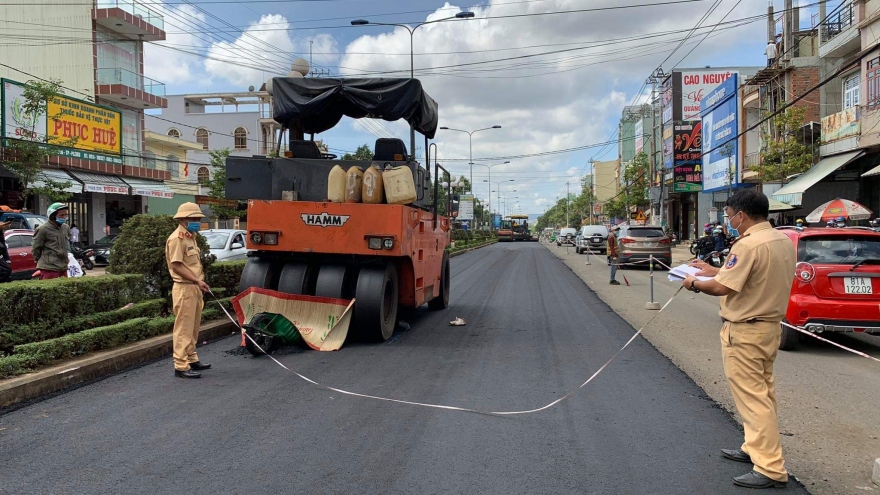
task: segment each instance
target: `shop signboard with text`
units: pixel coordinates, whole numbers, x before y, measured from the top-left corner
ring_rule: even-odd
[[[673,178],[673,192],[698,192],[702,190],[702,149],[701,145],[702,133],[702,125],[700,121],[681,121],[674,124],[674,138],[673,161],[674,165]]]
[[[739,162],[737,136],[739,127],[738,79],[734,76],[714,90],[706,94],[702,102],[703,152],[703,189],[707,192],[714,192],[739,185]]]
[[[2,124],[0,128],[4,147],[8,139],[26,139],[56,146],[59,156],[106,162],[123,165],[122,150],[122,118],[120,112],[111,108],[93,104],[61,95],[48,103],[46,112],[35,115],[29,114],[24,110],[26,85],[6,79],[0,81],[2,108]]]
[[[636,121],[634,126],[635,140],[635,153],[637,154],[643,151],[644,145],[644,130],[643,121],[640,116],[639,121]]]
[[[474,198],[473,194],[461,194],[460,197],[459,207],[458,220],[474,220]]]
[[[682,121],[699,120],[701,113],[701,102],[703,98],[721,84],[738,75],[740,71],[723,69],[706,69],[704,70],[685,70],[673,72],[669,79],[672,87],[672,97],[670,106],[672,110],[671,117],[673,121]]]

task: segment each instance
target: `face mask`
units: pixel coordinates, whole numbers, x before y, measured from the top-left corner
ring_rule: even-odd
[[[58,224],[62,224],[62,225],[66,223],[68,219],[66,218],[56,218],[56,220],[55,220]]]
[[[837,222],[837,227],[839,228],[843,228],[847,225],[843,222],[839,222],[838,224]]]
[[[737,235],[738,233],[738,229],[733,227],[731,222],[732,218],[733,217],[729,217],[728,220],[727,225],[728,229],[733,235]]]
[[[198,232],[200,229],[201,223],[199,222],[188,222],[187,226],[187,230],[194,233]]]

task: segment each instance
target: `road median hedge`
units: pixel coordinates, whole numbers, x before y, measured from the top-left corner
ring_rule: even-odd
[[[147,289],[142,276],[135,275],[72,278],[38,281],[23,281],[0,284],[0,299],[3,305],[3,317],[0,321],[0,335],[14,330],[23,325],[57,325],[73,318],[116,310],[130,303],[137,303],[147,299]],[[5,343],[0,341],[0,348]]]
[[[76,357],[90,352],[111,349],[129,343],[168,333],[173,329],[174,316],[151,318],[141,317],[118,323],[82,331],[47,340],[15,346],[12,356],[0,358],[0,377],[8,377],[28,372],[51,363],[56,360]],[[213,319],[226,316],[214,300],[207,302],[202,314],[202,320]],[[231,311],[231,298],[219,299],[226,309]]]

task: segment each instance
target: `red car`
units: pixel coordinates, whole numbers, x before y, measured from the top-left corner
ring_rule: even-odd
[[[32,251],[32,242],[35,231],[18,229],[12,229],[4,232],[5,239],[10,257],[12,268],[11,280],[25,280],[30,279],[33,273],[37,270]]]
[[[831,332],[848,332],[880,334],[880,233],[864,228],[809,228],[779,227],[778,229],[792,240],[797,252],[797,265],[785,321],[814,333]],[[791,350],[795,348],[801,336],[800,332],[783,326],[780,349]]]

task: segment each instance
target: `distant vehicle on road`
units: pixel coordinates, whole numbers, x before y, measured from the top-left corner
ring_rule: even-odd
[[[639,226],[621,225],[617,235],[618,255],[618,263],[623,264],[643,260],[648,260],[652,257],[668,266],[672,265],[671,243],[670,239],[660,226]],[[647,267],[649,263],[642,264]]]
[[[232,261],[245,259],[248,251],[246,247],[246,231],[242,230],[226,229],[213,229],[198,232],[206,238],[211,254],[215,255],[217,261]]]
[[[87,250],[92,250],[94,254],[94,264],[98,266],[107,266],[110,262],[111,249],[118,235],[113,234],[104,237],[100,239],[93,244],[86,247]]]
[[[556,242],[557,246],[562,246],[563,244],[574,245],[575,243],[575,238],[577,235],[577,229],[573,228],[561,228],[556,238]]]
[[[33,256],[32,249],[32,243],[34,232],[30,230],[20,229],[13,229],[4,231],[4,236],[7,246],[11,262],[12,274],[10,280],[29,280],[36,270],[36,263]]]
[[[587,226],[582,226],[580,230],[576,241],[575,248],[577,254],[585,253],[588,249],[592,252],[597,253],[607,253],[607,247],[608,229],[603,225],[589,225]]]
[[[34,231],[41,225],[48,222],[48,217],[32,213],[20,212],[4,212],[0,214],[0,223],[8,221],[11,222],[10,229],[23,230],[29,230]]]
[[[846,332],[880,334],[880,318],[877,311],[880,306],[880,234],[866,229],[848,228],[810,228],[778,227],[781,231],[791,239],[797,251],[797,265],[785,319],[787,323],[804,328],[812,333],[835,332]],[[780,349],[787,350],[795,349],[802,334],[783,325]]]

